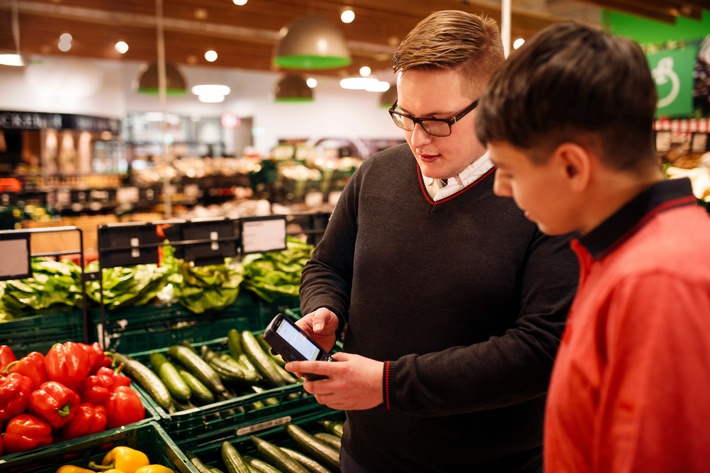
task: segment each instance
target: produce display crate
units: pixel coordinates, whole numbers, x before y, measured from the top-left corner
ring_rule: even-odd
[[[160,425],[153,421],[146,423],[138,423],[120,428],[51,445],[47,447],[22,454],[11,454],[0,457],[0,471],[8,473],[54,473],[60,466],[68,464],[86,467],[91,460],[100,464],[105,454],[116,446],[127,446],[144,452],[152,463],[165,465],[177,472],[184,473],[199,473]]]
[[[0,456],[0,472],[5,472],[4,462],[17,461],[22,458],[29,457],[42,456],[48,451],[52,451],[70,449],[75,443],[95,437],[110,436],[117,434],[127,429],[135,429],[147,424],[156,424],[160,417],[156,411],[147,394],[131,382],[131,386],[140,398],[144,408],[144,419],[128,425],[108,430],[88,436],[70,440],[58,441],[50,445],[23,452],[19,452]],[[46,470],[36,470],[39,471],[43,472]],[[27,471],[36,471],[32,469]]]
[[[277,419],[296,416],[320,411],[324,407],[317,403],[314,397],[304,391],[300,383],[276,388],[267,389],[260,393],[249,394],[186,410],[169,413],[155,402],[151,397],[134,382],[135,389],[140,391],[157,414],[161,424],[177,444],[224,429],[237,429],[255,424],[270,423]],[[218,353],[228,351],[227,337],[202,343]],[[165,354],[168,347],[130,354],[134,358],[150,367],[150,353],[154,351]],[[268,399],[277,399],[277,404],[268,404],[257,408],[253,405]],[[194,348],[199,351],[201,345],[195,344]],[[253,332],[257,336],[261,331]]]
[[[89,320],[92,327],[96,327],[92,341],[99,341],[105,350],[112,350],[128,354],[148,350],[154,347],[166,347],[184,340],[191,342],[202,342],[225,336],[231,327],[240,330],[259,330],[265,327],[261,317],[262,312],[259,303],[251,293],[243,291],[234,303],[223,310],[196,314],[177,304],[162,306],[126,307],[112,310],[104,309],[103,322],[100,308],[92,308],[89,312]]]
[[[292,422],[310,433],[326,431],[317,422],[324,419],[341,421],[345,421],[345,412],[331,409],[323,407],[323,409],[301,415],[293,415],[275,419],[269,424],[246,425],[230,429],[212,432],[210,435],[197,437],[181,443],[179,447],[188,457],[194,455],[209,467],[215,467],[227,471],[221,460],[221,446],[223,441],[229,441],[241,454],[259,458],[261,458],[249,436],[253,435],[280,446],[298,450],[285,431],[284,426],[287,422]]]
[[[37,351],[45,354],[55,343],[71,341],[84,342],[84,328],[82,311],[78,309],[19,318],[0,323],[0,343],[10,346],[17,357],[23,356],[33,351]]]

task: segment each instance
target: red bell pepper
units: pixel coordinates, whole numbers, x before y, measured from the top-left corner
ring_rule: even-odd
[[[1,457],[4,453],[4,448],[2,438],[2,436],[0,436],[0,455]]]
[[[0,345],[0,375],[6,374],[6,369],[7,365],[17,359],[11,347],[7,345]]]
[[[30,353],[16,361],[8,364],[6,371],[9,373],[19,373],[30,378],[33,382],[33,389],[38,389],[44,382],[49,381],[45,366],[45,358],[43,354],[35,351]]]
[[[140,398],[137,393],[127,386],[119,386],[113,390],[109,399],[105,405],[107,413],[107,429],[115,428],[137,422],[145,418],[145,409]]]
[[[62,428],[61,435],[63,439],[71,439],[100,432],[105,431],[107,423],[106,410],[104,406],[92,404],[85,402],[80,404],[74,418]]]
[[[60,383],[72,390],[76,392],[80,392],[83,383],[89,374],[91,368],[89,355],[82,343],[74,342],[66,342],[62,344],[57,343],[50,348],[45,357],[45,365],[49,379]]]
[[[88,402],[94,404],[105,404],[108,400],[112,391],[119,386],[129,386],[132,381],[128,377],[114,372],[111,368],[101,367],[94,375],[88,376],[85,382],[80,396],[83,402]]]
[[[48,421],[53,428],[58,429],[62,427],[73,419],[80,402],[80,398],[75,392],[58,382],[52,381],[48,381],[30,395],[30,412]]]
[[[103,350],[98,342],[95,342],[91,344],[82,344],[89,356],[89,363],[90,367],[89,374],[91,375],[96,374],[99,368],[105,367],[110,368],[112,364],[112,360]]]
[[[0,379],[0,422],[7,421],[16,416],[25,413],[30,401],[30,396],[33,391],[33,381],[29,378],[19,373],[10,373],[7,377]]]
[[[5,453],[12,453],[30,450],[42,446],[51,444],[53,440],[52,435],[52,428],[50,424],[44,420],[30,414],[22,414],[12,419],[7,425],[3,439]]]

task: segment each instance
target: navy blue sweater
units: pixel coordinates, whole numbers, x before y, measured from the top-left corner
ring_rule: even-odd
[[[446,200],[434,203],[424,189],[419,168],[407,145],[401,145],[369,157],[348,183],[334,211],[323,238],[302,273],[301,308],[304,315],[324,305],[347,321],[344,339],[344,351],[387,362],[383,384],[385,404],[370,410],[348,412],[343,447],[358,463],[372,472],[518,472],[540,463],[545,392],[564,322],[577,285],[577,263],[566,238],[543,236],[510,199],[493,195],[493,171]]]

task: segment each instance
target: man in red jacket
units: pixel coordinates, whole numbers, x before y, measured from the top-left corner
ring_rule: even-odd
[[[510,197],[543,232],[552,235],[578,231],[580,237],[571,243],[581,265],[580,284],[554,365],[545,416],[544,459],[546,470],[554,473],[709,472],[710,364],[710,217],[696,203],[689,180],[664,180],[653,145],[653,122],[656,103],[655,85],[643,52],[637,44],[585,26],[560,23],[544,30],[510,58],[480,102],[477,129],[479,139],[487,144],[497,169],[494,190],[498,195]]]

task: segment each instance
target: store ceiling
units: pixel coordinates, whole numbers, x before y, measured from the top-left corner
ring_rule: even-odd
[[[500,2],[488,0],[249,0],[245,6],[237,6],[230,0],[162,0],[166,60],[174,63],[261,71],[272,70],[272,54],[281,28],[301,16],[311,14],[322,16],[338,24],[344,33],[351,51],[353,64],[346,69],[324,73],[333,74],[352,74],[365,64],[374,70],[389,69],[393,48],[416,23],[434,10],[458,9],[487,14],[500,21]],[[101,0],[17,0],[21,50],[24,55],[55,55],[145,62],[157,60],[156,2],[148,0],[127,0],[116,2]],[[601,7],[667,22],[681,16],[700,18],[701,9],[710,9],[710,0],[513,0],[511,36],[528,38],[549,24],[570,19],[598,25]],[[11,8],[14,0],[0,0],[0,48],[12,48]],[[346,4],[358,15],[352,24],[339,23],[339,14]],[[58,37],[67,31],[73,36],[71,51],[63,52],[58,49]],[[116,52],[114,45],[119,39],[129,43],[129,50],[124,56]],[[208,63],[203,56],[208,49],[214,49],[220,55],[214,63]]]

